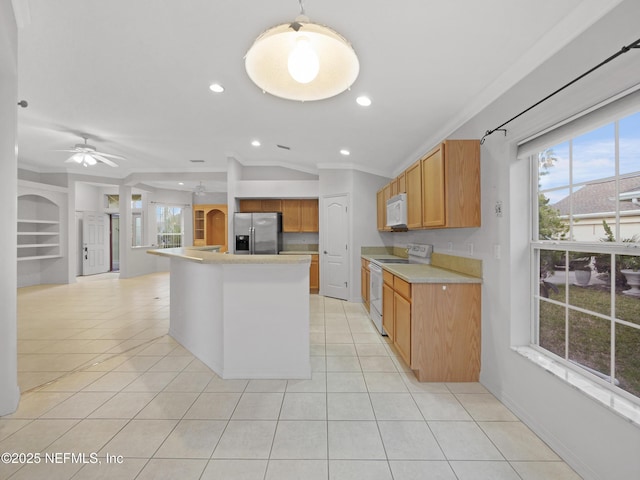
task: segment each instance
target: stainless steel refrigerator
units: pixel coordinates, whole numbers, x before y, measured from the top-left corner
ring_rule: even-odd
[[[234,254],[278,254],[282,249],[282,214],[279,212],[271,213],[234,213],[234,231],[235,239]]]

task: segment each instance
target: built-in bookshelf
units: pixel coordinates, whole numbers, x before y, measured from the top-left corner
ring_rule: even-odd
[[[59,209],[57,205],[45,198],[37,195],[26,195],[18,198],[17,247],[17,262],[57,258],[61,258]]]

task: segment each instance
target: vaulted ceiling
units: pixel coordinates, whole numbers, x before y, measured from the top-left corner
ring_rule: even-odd
[[[101,164],[91,167],[91,174],[122,178],[132,174],[171,173],[176,183],[184,173],[190,177],[225,171],[229,156],[245,165],[285,167],[314,174],[321,167],[350,167],[390,177],[475,114],[617,4],[621,0],[405,0],[393,2],[378,0],[306,0],[303,4],[311,21],[328,25],[348,38],[360,59],[360,74],[351,89],[331,99],[304,103],[285,100],[263,93],[245,74],[243,57],[257,36],[271,26],[293,20],[300,13],[297,0],[14,0],[19,19],[19,96],[30,104],[18,112],[19,167],[41,172],[89,172],[81,166],[65,163],[68,153],[57,151],[72,148],[85,134],[98,150],[126,157],[116,169]],[[360,107],[354,99],[364,93],[372,99],[372,106]],[[214,81],[226,87],[224,93],[214,94],[208,88]],[[261,142],[260,148],[250,145],[255,138]],[[340,149],[349,149],[350,156],[341,155]]]

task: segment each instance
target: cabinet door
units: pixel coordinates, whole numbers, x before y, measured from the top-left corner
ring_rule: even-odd
[[[239,208],[241,213],[262,212],[262,200],[258,199],[242,199],[239,203]]]
[[[394,334],[394,344],[401,356],[408,366],[411,366],[411,303],[407,300],[397,293],[394,293],[394,326],[395,330]]]
[[[301,215],[300,200],[286,199],[282,201],[283,225],[283,232],[301,232]]]
[[[363,303],[368,304],[369,302],[369,285],[367,281],[366,280],[368,276],[367,273],[368,273],[366,268],[365,267],[361,267],[361,296]]]
[[[397,179],[394,179],[390,184],[390,196],[392,197],[398,194],[398,186]]]
[[[310,293],[318,293],[319,289],[319,255],[311,255],[312,258],[310,266]]]
[[[193,242],[194,246],[201,246],[205,245],[205,213],[203,209],[199,208],[194,208],[194,237]]]
[[[432,152],[422,159],[422,225],[425,227],[432,227],[445,226],[446,222],[445,211],[445,181],[444,158],[444,147],[440,147]]]
[[[384,229],[386,231],[391,231],[391,228],[386,226],[386,206],[387,202],[391,197],[391,184],[387,184],[383,189],[384,205],[385,218]]]
[[[261,202],[261,212],[282,212],[282,200],[278,199],[263,199]]]
[[[421,163],[419,160],[406,170],[405,176],[407,199],[407,228],[422,228],[422,184]]]
[[[377,229],[380,231],[384,230],[386,222],[386,205],[384,201],[384,190],[382,189],[377,192]]]
[[[383,286],[382,309],[382,320],[383,328],[392,342],[394,338],[394,291],[388,284],[384,283]]]
[[[306,199],[300,201],[301,215],[301,232],[319,232],[319,214],[318,199]]]
[[[398,194],[402,193],[406,193],[406,177],[404,172],[397,177],[397,186]]]

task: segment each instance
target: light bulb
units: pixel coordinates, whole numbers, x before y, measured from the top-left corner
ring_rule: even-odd
[[[73,155],[72,158],[76,163],[82,163],[84,154],[80,153],[77,153]]]
[[[318,74],[319,70],[319,59],[308,38],[304,36],[301,36],[296,39],[296,45],[289,55],[288,60],[288,70],[292,78],[299,83],[305,84],[314,80]]]
[[[87,154],[85,154],[84,157],[84,162],[87,164],[92,166],[96,164],[97,162],[93,157]]]

